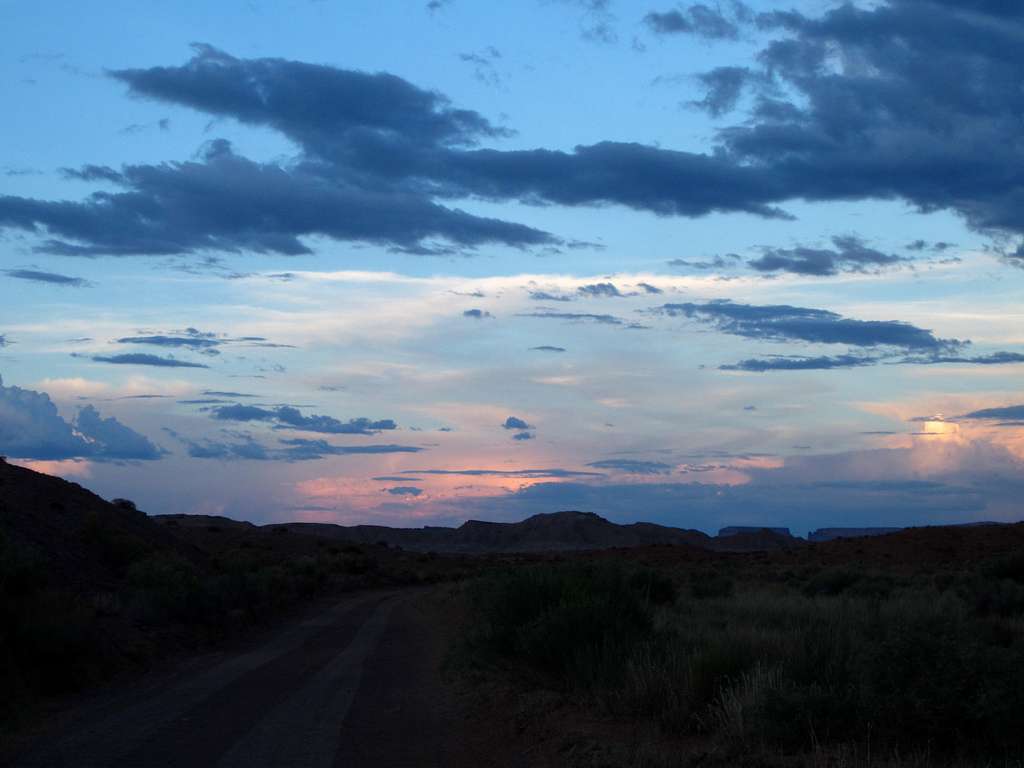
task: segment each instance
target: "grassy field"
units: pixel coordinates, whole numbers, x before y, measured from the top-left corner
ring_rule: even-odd
[[[960,566],[905,572],[834,567],[794,569],[756,566],[748,558],[653,568],[608,558],[522,567],[478,579],[468,588],[471,622],[458,656],[462,668],[513,679],[523,690],[556,690],[582,709],[611,720],[647,723],[670,748],[654,746],[628,758],[635,765],[833,765],[838,766],[915,765],[1018,766],[1024,753],[1024,555],[1009,555]]]

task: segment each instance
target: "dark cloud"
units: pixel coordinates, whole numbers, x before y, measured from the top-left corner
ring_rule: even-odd
[[[772,356],[765,358],[743,360],[737,363],[719,366],[723,370],[729,370],[755,372],[813,370],[821,370],[839,368],[847,368],[873,365],[879,362],[879,358],[852,355],[805,357],[799,356]]]
[[[1009,420],[1024,420],[1024,405],[1013,405],[1007,406],[984,409],[971,412],[960,416],[961,419]]]
[[[313,460],[328,456],[349,455],[368,455],[398,453],[417,453],[423,451],[423,447],[388,444],[382,445],[348,446],[337,446],[331,445],[324,440],[288,439],[280,442],[287,447],[281,451],[278,457],[290,461]]]
[[[560,353],[566,352],[565,348],[557,346],[545,345],[540,345],[542,346],[531,347],[530,350],[535,351],[551,352]]]
[[[493,46],[487,46],[478,52],[460,53],[459,59],[473,67],[474,77],[480,82],[493,87],[499,87],[502,83],[502,77],[494,64],[502,58],[501,52]]]
[[[1019,87],[1024,71],[1019,49],[1024,19],[1012,3],[892,0],[863,7],[844,2],[815,17],[792,11],[759,15],[757,24],[775,34],[757,56],[764,88],[750,81],[755,98],[749,121],[721,131],[721,150],[735,162],[772,171],[789,196],[810,199],[904,199],[922,210],[953,209],[979,230],[1024,231],[1024,189],[1017,171],[1024,159],[1019,138],[1019,117],[1024,108],[1024,94]]]
[[[400,483],[417,482],[422,482],[420,479],[411,477],[401,476],[380,476],[371,478],[375,481],[384,482],[396,482]]]
[[[714,8],[699,2],[681,10],[675,9],[663,12],[652,11],[645,16],[644,21],[652,32],[659,35],[688,34],[710,39],[736,39],[739,35],[739,29],[736,22],[727,18],[719,7]],[[746,15],[745,6],[737,4],[737,10]]]
[[[552,242],[550,235],[516,224],[483,218],[438,205],[412,189],[362,188],[350,181],[326,178],[307,168],[254,162],[235,154],[226,141],[211,142],[201,160],[158,165],[125,166],[117,175],[120,192],[95,192],[83,202],[52,202],[0,195],[0,225],[49,233],[39,250],[63,255],[160,255],[195,254],[207,251],[273,253],[295,255],[312,253],[300,238],[315,235],[376,243],[419,253],[431,253],[430,239],[440,238],[465,247],[497,242],[521,246]]]
[[[637,287],[641,288],[647,294],[662,294],[665,292],[663,290],[655,286],[645,282],[637,282]]]
[[[514,416],[509,416],[501,426],[507,430],[524,430],[533,429],[533,427],[523,420]]]
[[[696,261],[687,260],[679,258],[668,261],[667,264],[672,267],[690,268],[703,270],[718,269],[727,269],[736,266],[736,264],[741,258],[738,254],[730,253],[723,255],[717,255],[710,260]]]
[[[124,425],[113,417],[103,418],[93,406],[85,406],[71,423],[63,419],[46,393],[4,385],[0,378],[0,454],[23,459],[50,460],[85,459],[98,460],[155,460],[165,453],[145,437]]]
[[[165,428],[165,431],[184,445],[190,457],[200,459],[268,461],[284,461],[289,462],[317,460],[329,456],[364,454],[415,453],[424,450],[418,447],[395,445],[342,446],[334,446],[323,440],[289,439],[280,441],[280,447],[265,446],[246,433],[233,432],[229,434],[230,440],[199,439],[195,440],[179,434],[173,430]],[[404,478],[395,478],[407,483],[412,481]]]
[[[926,357],[908,357],[898,362],[910,364],[961,364],[994,365],[1024,363],[1024,354],[1002,351],[987,354],[974,356],[950,355],[934,355]]]
[[[573,300],[573,297],[559,294],[553,294],[542,291],[531,291],[529,294],[529,298],[533,300],[544,301],[569,302]]]
[[[160,367],[203,368],[210,367],[204,364],[185,361],[169,357],[162,357],[154,355],[141,353],[130,353],[105,356],[93,356],[89,359],[95,362],[128,365],[138,365]]]
[[[86,287],[90,285],[88,281],[82,278],[68,276],[56,273],[27,269],[14,269],[10,270],[4,270],[4,274],[11,278],[70,287]]]
[[[289,406],[281,406],[271,409],[248,405],[236,404],[217,407],[211,410],[212,417],[219,420],[247,422],[251,421],[272,422],[279,428],[292,429],[329,434],[344,434],[373,435],[385,430],[393,430],[398,427],[392,419],[374,420],[362,417],[343,422],[330,416],[312,414],[306,417],[296,408]]]
[[[613,283],[607,282],[599,283],[580,286],[577,290],[578,294],[588,297],[620,297],[623,295]]]
[[[385,492],[391,495],[402,496],[418,496],[425,492],[422,489],[414,486],[397,486],[384,489]]]
[[[669,474],[673,471],[674,465],[659,462],[623,459],[609,459],[589,463],[587,466],[602,469],[607,469],[632,474],[648,475]]]
[[[851,319],[826,310],[780,305],[759,306],[733,303],[725,299],[701,304],[666,304],[652,311],[671,316],[684,316],[712,326],[722,332],[748,338],[779,341],[797,341],[826,344],[845,344],[858,347],[873,347],[884,346],[900,348],[910,352],[943,353],[960,349],[965,343],[958,340],[937,338],[932,332],[901,321],[866,321]]]
[[[405,470],[402,474],[427,475],[443,475],[499,477],[533,479],[581,477],[605,477],[602,473],[566,470],[558,468],[548,469],[500,470],[478,469],[463,469],[459,470],[435,469]]]
[[[201,394],[208,396],[217,397],[244,398],[252,398],[258,396],[253,394],[230,391],[210,390],[202,390]]]
[[[789,249],[763,248],[761,257],[748,262],[749,266],[761,272],[787,272],[804,275],[829,276],[844,272],[863,272],[905,262],[904,258],[867,247],[860,238],[852,236],[837,236],[832,238],[835,249],[800,247]]]
[[[0,348],[6,347],[12,343],[6,336],[5,334],[0,334]]]
[[[478,320],[483,319],[493,318],[493,316],[490,312],[475,308],[473,309],[465,310],[462,316],[469,318]]]
[[[918,239],[904,246],[908,250],[918,252],[929,250],[936,253],[941,253],[951,248],[955,247],[955,244],[942,241],[931,243],[922,239]]]
[[[513,440],[520,441],[525,441],[534,439],[535,435],[530,432],[522,431],[524,432],[519,432],[513,435]]]
[[[722,66],[697,76],[705,91],[703,98],[691,101],[690,104],[705,110],[714,117],[718,117],[734,109],[742,94],[744,88],[755,76],[749,68],[734,66]]]
[[[223,340],[198,336],[182,336],[150,335],[119,338],[115,343],[122,344],[141,344],[153,346],[174,347],[183,347],[193,349],[201,349],[214,347],[222,344]]]
[[[517,317],[524,317],[554,319],[558,319],[570,321],[588,321],[600,324],[622,326],[632,328],[642,328],[646,327],[636,323],[628,323],[623,319],[607,314],[578,313],[540,311],[539,312],[523,313],[519,313]]]
[[[80,177],[112,186],[79,201],[48,201],[12,196],[0,197],[0,226],[40,232],[44,251],[71,254],[191,254],[212,250],[308,253],[307,235],[376,243],[417,253],[446,253],[490,243],[529,246],[559,244],[554,236],[519,224],[472,215],[441,203],[466,198],[574,206],[614,204],[667,216],[701,216],[714,212],[744,212],[780,219],[785,201],[905,200],[922,211],[953,210],[979,231],[1024,234],[1024,189],[1019,172],[1024,156],[1019,138],[1024,60],[1019,54],[1024,17],[989,4],[892,0],[863,7],[847,2],[811,16],[795,11],[760,14],[755,20],[766,40],[748,74],[707,73],[708,109],[721,112],[731,104],[749,105],[749,113],[722,129],[706,153],[685,152],[633,143],[604,141],[563,151],[543,148],[504,150],[480,145],[501,140],[508,132],[475,111],[454,107],[443,96],[396,77],[278,59],[240,59],[203,45],[184,65],[113,72],[134,94],[279,131],[301,149],[288,163],[257,163],[236,155],[226,143],[215,141],[198,161],[79,170]],[[687,26],[706,35],[730,37],[738,19],[699,5],[678,12],[681,23],[665,12],[648,22],[661,29]]]

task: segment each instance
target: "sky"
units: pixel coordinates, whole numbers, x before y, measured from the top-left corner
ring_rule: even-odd
[[[452,0],[24,3],[0,0],[4,139],[0,147],[0,452],[18,463],[81,483],[106,497],[128,497],[149,513],[208,513],[261,523],[286,520],[414,526],[500,520],[568,509],[710,531],[729,525],[817,527],[940,524],[1024,519],[1024,337],[1020,299],[1024,281],[1024,8],[994,0],[916,0],[669,3],[665,0],[529,0],[498,5]]]

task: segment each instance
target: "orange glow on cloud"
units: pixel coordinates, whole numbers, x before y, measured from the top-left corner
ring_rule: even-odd
[[[65,479],[74,478],[87,478],[91,476],[91,466],[88,461],[74,460],[46,461],[38,460],[31,460],[9,459],[10,463],[41,473]]]

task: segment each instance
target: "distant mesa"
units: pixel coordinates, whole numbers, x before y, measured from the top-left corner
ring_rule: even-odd
[[[808,541],[813,542],[822,542],[845,538],[854,538],[880,536],[899,532],[905,529],[900,527],[838,527],[834,528],[822,528],[809,532]]]
[[[735,536],[745,534],[756,534],[765,532],[769,532],[778,535],[792,538],[792,535],[788,527],[739,526],[727,526],[719,530],[718,535],[721,538]]]

